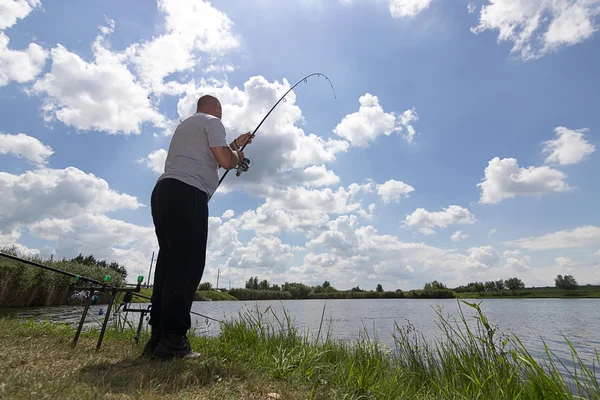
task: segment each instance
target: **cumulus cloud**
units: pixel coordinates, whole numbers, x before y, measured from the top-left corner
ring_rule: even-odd
[[[523,255],[519,250],[507,250],[502,254],[506,262],[503,269],[519,272],[525,272],[531,270],[531,268],[529,264],[531,259],[528,255]]]
[[[404,138],[407,142],[412,143],[416,132],[412,124],[418,120],[418,115],[414,109],[409,109],[398,115],[394,112],[385,112],[383,108],[379,103],[378,97],[368,93],[359,98],[360,107],[358,112],[346,115],[338,125],[334,128],[333,132],[337,135],[347,140],[354,146],[365,148],[378,137],[382,135],[388,136],[395,132],[402,133]]]
[[[436,227],[446,228],[450,225],[459,224],[473,224],[476,220],[473,214],[467,209],[457,205],[452,205],[440,211],[430,212],[423,208],[418,208],[406,217],[404,224],[412,228],[416,228],[422,233],[426,235],[434,234]]]
[[[538,237],[533,237],[523,238],[507,242],[505,244],[529,250],[550,250],[570,248],[578,248],[590,246],[596,246],[600,245],[600,228],[595,226],[588,225],[575,228],[571,230],[564,230],[555,232]]]
[[[47,158],[51,156],[54,152],[50,146],[45,145],[40,141],[38,139],[22,133],[14,135],[0,133],[0,154],[11,154],[17,157],[26,159],[33,163],[42,165],[47,163]]]
[[[587,141],[584,137],[584,133],[590,132],[587,128],[575,130],[571,130],[564,127],[555,127],[556,138],[543,142],[543,153],[549,153],[544,162],[549,163],[564,165],[579,163],[590,155],[595,151],[595,146]]]
[[[502,159],[496,157],[489,161],[484,173],[484,179],[476,185],[481,188],[480,203],[487,204],[496,204],[506,199],[513,198],[517,196],[540,196],[547,193],[554,192],[563,192],[570,189],[568,185],[565,181],[566,175],[562,172],[547,166],[520,168],[516,159],[512,158],[506,158]]]
[[[38,0],[4,0],[0,5],[0,30],[7,29],[16,24],[18,20],[26,17],[33,9],[41,6],[41,2]]]
[[[138,159],[138,163],[144,164],[156,174],[162,174],[164,171],[167,154],[167,150],[163,149],[159,149],[152,152],[145,158]]]
[[[491,0],[490,4],[482,6],[479,18],[479,24],[470,30],[476,34],[489,30],[498,31],[498,42],[512,42],[511,53],[517,54],[524,60],[536,59],[566,47],[580,43],[592,37],[597,28],[596,20],[600,10],[600,0]]]
[[[28,82],[34,79],[42,70],[46,62],[48,56],[48,52],[36,43],[30,43],[25,50],[13,50],[9,48],[9,38],[4,33],[0,31],[0,87],[6,86],[11,81],[22,83]]]
[[[16,175],[0,171],[0,232],[10,231],[18,226],[33,223],[49,215],[59,219],[68,219],[83,213],[101,214],[122,209],[130,209],[134,210],[142,206],[135,197],[117,192],[110,188],[106,181],[91,174],[86,173],[74,167],[69,167],[64,169],[56,169],[42,168]]]
[[[246,246],[237,247],[233,252],[226,263],[226,267],[231,268],[238,268],[260,270],[264,272],[277,271],[281,272],[287,270],[293,258],[292,246],[282,243],[280,239],[275,237],[253,237]]]
[[[399,202],[402,197],[409,197],[409,193],[413,192],[415,189],[411,186],[401,181],[391,179],[382,184],[377,185],[377,192],[384,202],[385,203],[395,202]]]
[[[389,10],[393,18],[413,17],[428,8],[432,0],[389,0]]]
[[[172,90],[173,86],[164,85],[164,78],[173,73],[185,71],[193,71],[201,59],[200,53],[210,54],[211,59],[223,55],[240,47],[240,39],[232,32],[233,23],[227,15],[215,8],[208,1],[182,0],[158,0],[158,9],[165,17],[165,33],[151,40],[134,44],[127,48],[124,52],[134,65],[135,70],[145,86],[151,88],[155,93],[169,92],[173,94]],[[228,71],[232,68],[227,65],[223,69]],[[208,70],[214,70],[215,66],[211,64]],[[165,53],[170,56],[164,58]]]
[[[325,276],[332,281],[353,282],[348,277],[349,273],[355,278],[354,282],[360,282],[362,287],[372,282],[372,276],[376,276],[379,281],[386,282],[397,287],[406,285],[410,281],[414,288],[420,287],[434,276],[439,280],[452,284],[459,284],[462,280],[471,278],[474,273],[474,268],[483,269],[497,265],[499,257],[495,250],[489,247],[471,248],[465,255],[420,243],[401,242],[396,236],[381,234],[371,225],[361,226],[355,216],[342,215],[328,223],[326,229],[307,243],[306,248],[308,252],[304,258],[303,265],[291,267],[290,272],[301,276],[307,281],[321,282]]]
[[[470,235],[466,234],[459,230],[457,230],[450,237],[452,241],[457,242],[461,240],[467,239],[469,236]]]
[[[125,65],[122,57],[109,51],[97,40],[93,45],[94,61],[89,63],[59,44],[51,50],[52,65],[50,71],[34,83],[30,93],[44,97],[43,109],[46,122],[58,120],[79,130],[90,130],[103,131],[113,134],[140,134],[143,123],[151,123],[158,127],[166,127],[166,119],[151,103],[148,90],[142,87]]]
[[[468,255],[466,258],[466,262],[469,267],[484,268],[489,268],[497,266],[501,258],[495,249],[491,246],[482,246],[468,249]]]

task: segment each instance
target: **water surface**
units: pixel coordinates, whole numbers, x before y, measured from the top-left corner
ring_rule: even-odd
[[[356,300],[345,300],[227,301],[197,302],[193,304],[192,311],[220,320],[237,319],[240,311],[248,310],[263,313],[267,319],[274,320],[269,308],[283,321],[285,309],[295,325],[315,337],[318,330],[324,305],[325,309],[322,334],[329,330],[332,337],[343,340],[353,341],[366,332],[373,338],[393,348],[394,344],[393,334],[397,326],[406,327],[409,323],[428,340],[442,337],[442,332],[437,325],[439,318],[435,311],[439,309],[444,316],[459,317],[459,303],[454,299],[376,299]],[[491,324],[498,327],[498,334],[517,334],[534,357],[545,357],[542,339],[561,361],[572,367],[570,350],[562,335],[569,339],[584,361],[591,367],[595,358],[595,350],[600,348],[600,338],[599,299],[491,299],[482,301],[481,308]],[[63,306],[0,310],[7,313],[78,324],[81,315],[82,307]],[[192,323],[197,331],[210,336],[219,334],[219,324],[211,320],[192,314]],[[91,306],[86,326],[100,326],[106,306]],[[463,313],[473,324],[475,311],[463,304]],[[136,327],[139,314],[129,314]],[[132,305],[141,308],[141,303]]]

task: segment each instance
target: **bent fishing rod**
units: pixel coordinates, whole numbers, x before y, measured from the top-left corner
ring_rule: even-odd
[[[301,83],[307,83],[309,78],[313,76],[317,76],[318,77],[323,76],[329,83],[332,89],[335,98],[337,98],[334,87],[331,81],[325,74],[321,73],[311,73],[298,81],[288,90],[282,95],[265,116],[251,134],[250,138],[254,138],[255,134],[274,109],[278,106],[280,102],[285,101],[285,97],[297,86]],[[236,169],[237,171],[235,175],[239,177],[242,172],[248,171],[249,167],[250,159],[245,157],[240,163]],[[227,175],[230,170],[226,170],[222,177],[220,179],[218,183],[217,188],[219,187],[224,179]],[[239,150],[243,152],[248,143],[247,141]]]

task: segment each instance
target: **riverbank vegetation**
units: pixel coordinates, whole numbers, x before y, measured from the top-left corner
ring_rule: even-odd
[[[462,298],[600,298],[600,285],[579,285],[572,275],[557,275],[554,287],[526,287],[523,281],[517,277],[485,282],[473,282],[450,289],[443,283],[436,280],[426,283],[422,289],[403,290],[399,288],[386,291],[381,283],[371,290],[357,286],[347,290],[341,290],[334,288],[328,280],[319,285],[310,286],[300,282],[286,282],[281,285],[270,283],[267,279],[260,280],[255,276],[247,280],[244,288],[213,288],[209,282],[202,282],[196,294],[196,301],[275,300],[316,299],[439,299]],[[68,291],[72,278],[0,256],[0,307],[19,307],[76,304],[82,302]],[[96,259],[93,255],[86,256],[80,255],[71,259],[47,260],[21,254],[14,247],[0,249],[3,252],[69,272],[102,281],[105,275],[110,275],[110,285],[123,286],[127,276],[126,268],[118,264]],[[140,295],[150,298],[153,290],[144,283]],[[100,294],[98,304],[105,304],[108,300],[108,294]],[[133,302],[148,302],[148,300],[134,295]],[[117,302],[121,299],[123,295],[118,295]]]
[[[4,257],[0,257],[0,307],[19,307],[76,304],[82,301],[70,297],[74,293],[69,293],[69,284],[73,282],[72,278],[58,273],[35,267]],[[103,260],[98,260],[91,256],[85,257],[81,255],[71,259],[51,260],[20,254],[15,247],[5,247],[0,250],[5,253],[78,275],[94,279],[102,282],[106,274],[110,276],[109,284],[120,287],[125,281],[127,272],[124,267],[116,263],[108,263]],[[106,302],[106,295],[102,295],[98,297],[100,303]]]
[[[343,342],[332,338],[332,334],[321,325],[317,332],[301,332],[294,325],[289,316],[246,311],[236,320],[222,324],[219,336],[191,336],[192,348],[203,355],[201,359],[155,362],[138,358],[142,347],[149,335],[145,331],[139,346],[133,343],[134,332],[118,323],[108,328],[100,353],[94,350],[98,331],[84,332],[76,349],[69,347],[75,331],[67,325],[0,318],[0,346],[4,349],[0,361],[0,398],[112,398],[181,399],[426,399],[450,398],[473,399],[600,399],[600,388],[589,363],[584,363],[571,345],[573,366],[563,367],[548,348],[544,357],[537,360],[516,336],[502,337],[486,318],[477,304],[468,304],[469,316],[461,310],[457,318],[445,317],[438,311],[439,341],[427,343],[413,325],[395,327],[393,348],[385,348],[365,330],[357,341]]]

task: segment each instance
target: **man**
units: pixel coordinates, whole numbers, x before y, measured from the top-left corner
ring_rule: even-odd
[[[164,172],[158,179],[151,196],[152,216],[159,245],[159,250],[155,272],[150,320],[152,334],[143,351],[143,356],[164,360],[180,357],[197,357],[198,353],[193,353],[186,335],[191,326],[190,312],[193,298],[203,274],[205,263],[208,228],[208,201],[218,187],[218,168],[233,169],[245,158],[240,148],[251,141],[250,133],[242,134],[228,146],[224,127],[221,121],[222,111],[220,101],[213,96],[205,95],[198,100],[196,113],[182,122],[174,132],[167,155]]]

